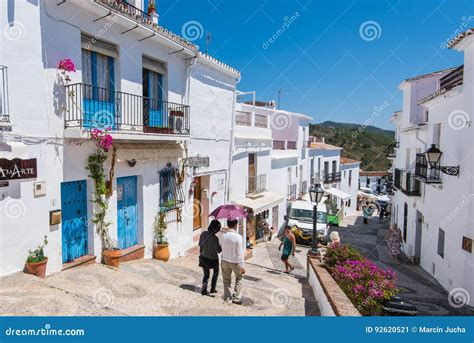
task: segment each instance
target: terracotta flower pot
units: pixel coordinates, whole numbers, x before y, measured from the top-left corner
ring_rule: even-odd
[[[44,261],[35,263],[26,263],[25,265],[24,272],[30,274],[34,275],[41,278],[45,278],[47,264],[48,258],[46,257]]]
[[[160,260],[166,262],[169,260],[170,256],[170,253],[169,246],[166,242],[166,244],[155,244],[154,247],[154,251],[153,255],[155,259]]]
[[[120,263],[121,252],[118,248],[117,250],[106,250],[102,252],[102,257],[103,263],[112,267],[118,268]]]

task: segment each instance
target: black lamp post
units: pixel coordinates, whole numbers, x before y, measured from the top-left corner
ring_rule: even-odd
[[[457,176],[459,176],[459,165],[457,166],[439,166],[439,162],[441,157],[443,153],[436,147],[436,144],[432,144],[431,146],[425,153],[426,158],[429,164],[432,169],[439,170],[444,173],[448,175]]]
[[[318,205],[321,201],[324,194],[324,190],[319,183],[312,186],[309,191],[310,199],[313,204],[313,226],[311,252],[312,254],[316,254],[317,250],[317,209]]]

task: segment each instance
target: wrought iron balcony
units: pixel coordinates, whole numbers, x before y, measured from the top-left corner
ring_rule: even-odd
[[[395,178],[394,187],[399,190],[405,194],[409,196],[421,196],[421,185],[419,180],[415,178],[415,174],[399,169],[395,169]]]
[[[340,182],[341,180],[341,172],[334,172],[330,173],[324,173],[323,180],[324,183],[329,183]]]
[[[67,98],[66,102],[67,110],[65,117],[65,128],[80,128],[86,130],[107,128],[112,132],[138,132],[177,135],[189,135],[190,130],[189,111],[189,106],[150,98],[108,89],[78,83],[66,87]]]
[[[252,177],[248,177],[248,185],[247,194],[257,194],[266,191],[266,174],[263,174]]]
[[[424,153],[421,153],[416,155],[415,173],[415,177],[421,180],[426,183],[441,183],[442,181],[440,175],[440,170],[436,168],[431,168],[428,163],[426,157]],[[438,164],[439,167],[439,161]]]

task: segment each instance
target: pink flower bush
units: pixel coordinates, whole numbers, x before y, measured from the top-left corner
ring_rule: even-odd
[[[113,140],[111,135],[106,132],[110,130],[110,128],[106,128],[105,132],[99,129],[93,129],[90,134],[91,138],[91,139],[95,140],[96,145],[99,149],[100,148],[106,152],[113,146]]]
[[[62,71],[67,72],[76,72],[75,64],[74,63],[70,58],[66,58],[59,61],[58,66],[57,68]]]
[[[375,315],[380,314],[382,303],[395,295],[398,290],[395,285],[396,275],[392,270],[384,270],[368,259],[363,258],[359,260],[349,260],[340,263],[330,270],[333,277],[341,288],[363,315]]]

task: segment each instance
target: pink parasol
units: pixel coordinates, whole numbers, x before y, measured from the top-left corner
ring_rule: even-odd
[[[247,216],[247,212],[243,209],[237,205],[222,205],[218,207],[208,216],[216,218],[217,219],[222,219],[224,218],[229,219],[233,219],[246,218]]]

